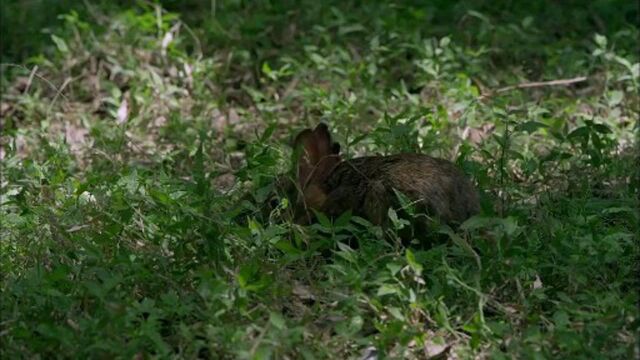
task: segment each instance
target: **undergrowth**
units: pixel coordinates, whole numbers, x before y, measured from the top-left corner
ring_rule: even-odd
[[[638,181],[637,132],[639,75],[637,9],[625,2],[568,2],[549,6],[494,2],[373,3],[359,6],[355,2],[221,1],[210,4],[165,2],[165,9],[151,2],[91,4],[63,13],[42,53],[2,64],[0,223],[1,318],[0,349],[3,358],[174,358],[361,358],[367,353],[390,358],[632,358],[638,356]],[[330,125],[348,157],[374,153],[421,152],[452,160],[474,179],[481,193],[483,211],[456,230],[441,229],[447,241],[431,246],[404,247],[389,239],[406,224],[395,218],[390,234],[350,214],[308,226],[293,225],[285,215],[295,201],[278,194],[275,179],[291,169],[289,142],[296,131],[322,121]],[[528,82],[583,78],[567,85],[504,88]],[[348,246],[356,238],[358,249]]]

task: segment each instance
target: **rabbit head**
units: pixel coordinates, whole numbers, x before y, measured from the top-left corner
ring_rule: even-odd
[[[339,155],[340,149],[339,144],[332,141],[327,125],[320,123],[314,130],[306,129],[299,133],[294,141],[294,149],[297,160],[296,173],[298,192],[299,192],[294,216],[297,223],[304,223],[308,222],[310,217],[309,210],[313,209],[318,210],[322,209],[327,200],[328,192],[326,185],[326,181],[334,169],[342,161]]]

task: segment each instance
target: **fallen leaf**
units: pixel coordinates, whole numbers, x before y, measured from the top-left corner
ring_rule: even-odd
[[[120,125],[126,123],[128,119],[128,102],[126,98],[124,98],[119,107],[117,111],[117,115],[116,122]]]
[[[536,274],[536,278],[534,282],[533,283],[533,289],[538,289],[542,288],[543,284],[539,276],[537,275]]]
[[[438,343],[433,341],[430,339],[425,341],[424,346],[424,351],[427,359],[442,359],[446,358],[447,354],[451,348],[451,345],[444,343]]]
[[[363,351],[362,355],[361,360],[377,360],[378,358],[377,354],[377,350],[374,346],[370,346],[366,348]]]
[[[315,301],[315,297],[309,289],[308,287],[296,282],[294,285],[292,292],[295,295],[302,300],[309,301]]]

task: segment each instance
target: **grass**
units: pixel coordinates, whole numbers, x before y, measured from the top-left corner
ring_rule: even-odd
[[[30,57],[15,57],[25,51],[16,41],[3,50],[1,119],[0,246],[1,297],[0,354],[7,358],[360,358],[370,350],[389,358],[637,358],[639,233],[637,131],[639,74],[637,4],[609,1],[521,4],[508,1],[377,3],[357,5],[353,2],[223,1],[210,3],[164,1],[164,9],[154,3],[70,5],[44,44],[25,44]],[[398,245],[365,220],[347,215],[302,228],[285,219],[291,202],[276,191],[275,178],[291,169],[289,142],[298,129],[326,121],[348,155],[417,151],[453,160],[473,178],[482,194],[483,212],[455,231],[441,230],[448,240],[432,247]],[[565,86],[546,86],[495,93],[491,90],[528,82],[581,77],[589,80]],[[345,245],[357,238],[357,250]],[[18,2],[6,2],[2,6],[23,6]]]

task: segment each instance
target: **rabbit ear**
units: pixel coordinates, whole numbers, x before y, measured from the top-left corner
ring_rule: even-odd
[[[327,156],[331,154],[332,147],[331,136],[328,129],[327,124],[321,123],[314,129],[313,134],[314,138],[320,158],[318,160],[322,159],[322,157]]]
[[[313,170],[315,164],[319,160],[317,148],[315,144],[313,132],[309,129],[305,129],[297,135],[294,141],[294,148],[297,165],[297,176],[299,185],[301,189],[305,186],[304,185],[310,176]]]
[[[316,184],[322,183],[330,174],[334,167],[340,162],[339,151],[340,149],[339,144],[332,142],[330,133],[326,124],[321,123],[313,130],[314,139],[317,146],[319,157],[312,175],[309,181]]]
[[[314,130],[306,129],[299,133],[294,142],[295,149],[299,152],[297,161],[298,173],[298,181],[301,189],[305,189],[308,183],[313,183],[318,184],[324,181],[334,167],[339,163],[340,159],[338,155],[339,151],[339,145],[332,143],[330,134],[326,124],[320,123]]]

